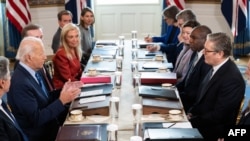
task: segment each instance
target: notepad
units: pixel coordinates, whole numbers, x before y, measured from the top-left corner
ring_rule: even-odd
[[[95,97],[81,98],[79,101],[80,104],[88,103],[92,102],[103,101],[106,99],[106,96],[95,96]]]
[[[81,92],[80,97],[87,96],[96,95],[102,93],[103,93],[103,89],[98,89],[100,90],[95,90],[83,92]]]

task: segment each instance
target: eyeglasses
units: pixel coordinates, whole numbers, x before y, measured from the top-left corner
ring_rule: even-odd
[[[209,50],[205,48],[204,49],[204,53],[217,52],[219,51],[213,51],[215,50],[211,51],[213,50]]]

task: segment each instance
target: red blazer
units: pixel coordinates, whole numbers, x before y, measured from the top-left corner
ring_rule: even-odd
[[[65,49],[62,47],[60,47],[58,51],[56,53],[52,60],[53,62],[54,67],[54,71],[53,82],[56,89],[59,89],[63,87],[64,83],[71,79],[71,81],[76,81],[80,80],[81,74],[82,74],[82,70],[80,62],[80,59],[76,57],[71,60],[68,59],[66,55]]]

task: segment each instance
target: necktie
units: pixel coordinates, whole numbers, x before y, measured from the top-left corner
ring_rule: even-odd
[[[213,68],[212,67],[204,78],[200,86],[201,88],[200,94],[198,98],[198,100],[199,102],[202,97],[203,97],[204,93],[204,92],[207,88],[207,86],[212,76],[213,72]]]
[[[6,114],[7,112],[8,117],[11,119],[14,124],[16,128],[20,133],[22,136],[24,141],[28,141],[28,137],[25,135],[17,122],[15,118],[8,108],[6,104],[5,104],[3,101],[1,105],[2,111],[3,109]]]
[[[44,67],[43,67],[42,71],[45,79],[48,85],[49,89],[50,92],[54,90],[51,82],[48,78],[47,73]]]
[[[41,87],[43,91],[45,96],[48,97],[46,88],[44,82],[39,73],[36,72],[35,75],[39,83],[39,84]]]
[[[191,73],[192,73],[195,66],[198,60],[198,55],[196,52],[195,55],[191,63],[190,64],[189,70],[188,70],[186,79],[185,80],[185,86],[186,86]]]

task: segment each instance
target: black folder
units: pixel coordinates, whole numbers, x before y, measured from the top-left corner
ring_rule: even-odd
[[[176,94],[175,90],[171,89],[167,89],[159,87],[153,86],[149,86],[141,85],[139,88],[139,96],[145,97],[160,98],[165,98],[171,100],[178,100],[178,98]]]
[[[138,58],[141,59],[148,59],[153,58],[157,55],[162,55],[164,54],[160,51],[152,52],[144,50],[142,50],[138,49]]]
[[[57,141],[75,141],[86,140],[101,141],[105,141],[107,138],[107,134],[106,127],[107,129],[107,124],[79,124],[75,125],[67,125],[60,127],[60,128],[57,135],[56,140]]]
[[[193,128],[163,128],[161,129],[147,129],[148,134],[149,138],[145,140],[148,141],[181,141],[203,141],[203,137],[202,136],[198,130],[199,129]]]
[[[113,85],[114,84],[103,84],[99,85],[96,85],[85,87],[82,88],[81,93],[79,97],[80,98],[84,97],[88,97],[102,95],[110,95],[112,93]],[[94,94],[92,92],[91,95],[85,95],[82,93],[87,93],[93,91],[91,92],[95,91]],[[103,92],[97,93],[99,90]]]
[[[138,62],[138,71],[143,72],[154,72],[158,70],[160,68],[173,68],[173,67],[172,63],[168,63],[167,61],[162,62],[158,61],[145,61],[141,62]]]

